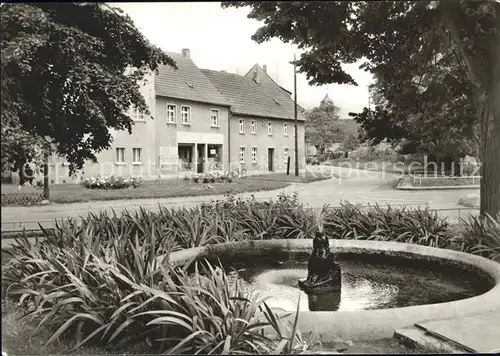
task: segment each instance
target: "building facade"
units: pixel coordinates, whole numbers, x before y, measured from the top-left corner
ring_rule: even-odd
[[[281,87],[258,65],[254,65],[250,71],[244,76],[218,71],[203,69],[202,71],[212,82],[217,89],[231,104],[229,135],[229,158],[231,167],[244,166],[249,174],[259,174],[269,172],[286,171],[288,158],[290,157],[290,169],[293,173],[295,165],[294,153],[295,149],[294,102],[290,97],[290,93]],[[297,106],[297,119],[299,169],[305,169],[305,120],[302,107]]]
[[[183,49],[182,54],[166,53],[176,61],[177,69],[161,65],[158,74],[152,73],[146,76],[140,86],[141,93],[145,98],[151,117],[132,108],[130,114],[134,122],[131,135],[126,131],[110,131],[113,141],[110,148],[97,154],[97,163],[89,163],[73,178],[69,177],[67,164],[57,157],[53,157],[50,163],[51,184],[77,182],[83,178],[101,175],[140,176],[147,180],[162,179],[189,176],[194,173],[232,170],[243,165],[250,174],[285,170],[287,157],[291,155],[291,171],[294,166],[294,104],[289,92],[279,86],[260,66],[256,65],[244,76],[199,69],[191,59],[189,49]],[[298,107],[299,167],[305,168],[305,149],[303,108]],[[243,90],[234,90],[235,86]]]

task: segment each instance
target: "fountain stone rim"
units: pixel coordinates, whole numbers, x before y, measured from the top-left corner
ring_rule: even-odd
[[[412,244],[383,241],[349,240],[340,240],[330,239],[330,247],[333,253],[357,252],[355,253],[398,255],[412,255],[457,263],[480,270],[490,276],[494,283],[494,287],[485,293],[471,298],[436,304],[430,304],[388,309],[353,311],[301,311],[299,317],[299,327],[303,332],[315,329],[320,335],[324,343],[340,339],[359,340],[374,340],[392,337],[395,331],[402,328],[411,327],[416,323],[433,320],[439,320],[470,316],[487,313],[496,310],[500,310],[500,264],[485,258],[467,253]],[[312,239],[273,239],[269,240],[253,240],[223,243],[188,249],[171,253],[167,258],[172,265],[181,265],[196,259],[200,259],[226,253],[241,251],[248,251],[265,253],[271,249],[278,249],[285,252],[310,252],[312,248]],[[293,312],[290,318],[295,317]]]

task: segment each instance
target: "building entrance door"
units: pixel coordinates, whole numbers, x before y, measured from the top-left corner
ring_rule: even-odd
[[[268,148],[268,169],[271,173],[274,169],[273,165],[274,161],[274,148]]]

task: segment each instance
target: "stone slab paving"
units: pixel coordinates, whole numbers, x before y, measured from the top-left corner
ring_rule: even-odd
[[[485,353],[500,353],[500,310],[495,312],[469,317],[418,323],[417,326],[424,329],[429,333],[443,339],[451,341],[459,345],[472,352]]]
[[[430,349],[434,351],[442,351],[443,353],[447,353],[454,354],[458,353],[460,354],[467,353],[468,351],[456,345],[446,341],[438,339],[435,337],[418,328],[414,327],[412,328],[400,329],[395,332],[395,337],[403,342],[403,344],[407,345],[412,348],[424,347],[426,351]]]

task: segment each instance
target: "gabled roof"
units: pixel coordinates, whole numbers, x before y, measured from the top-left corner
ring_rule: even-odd
[[[285,92],[287,96],[291,98],[292,92],[278,84],[260,65],[256,63],[245,75],[245,77],[252,79],[254,75],[255,71],[256,72],[261,80],[275,85]],[[297,103],[299,110],[305,111],[305,109]]]
[[[228,102],[217,90],[208,78],[204,76],[200,70],[191,59],[177,53],[171,52],[166,52],[176,63],[178,70],[172,68],[172,67],[160,65],[159,70],[159,74],[155,76],[155,89],[156,95],[199,102],[229,106]]]
[[[201,69],[202,73],[212,82],[217,89],[231,104],[231,111],[236,114],[244,115],[257,116],[267,118],[294,119],[294,102],[279,86],[266,80],[260,80],[257,82],[250,78],[234,74],[206,69]],[[298,120],[305,120],[301,109],[298,105]]]

